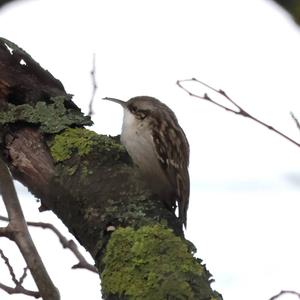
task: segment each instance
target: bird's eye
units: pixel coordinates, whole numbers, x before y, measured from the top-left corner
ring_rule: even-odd
[[[140,111],[140,113],[138,115],[139,119],[144,120],[147,116],[146,112],[144,111]]]
[[[130,112],[135,113],[137,112],[137,107],[133,105],[129,106],[129,108]]]

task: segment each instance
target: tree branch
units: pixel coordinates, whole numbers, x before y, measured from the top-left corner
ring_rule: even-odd
[[[298,118],[292,113],[294,112],[290,112],[290,114],[296,125],[299,131],[300,131],[300,124]]]
[[[14,288],[8,286],[0,283],[0,288],[10,294],[23,294],[31,296],[38,298],[40,297],[40,293],[38,292],[32,291],[25,289],[22,285],[27,275],[28,267],[23,268],[23,273],[19,279],[16,278],[13,268],[10,263],[8,257],[6,257],[1,249],[0,250],[0,255],[8,269],[11,276],[12,281],[14,282],[15,286]]]
[[[91,73],[90,71],[92,83],[92,95],[89,104],[89,111],[88,115],[90,116],[94,114],[93,109],[93,104],[96,92],[98,88],[98,87],[95,74],[96,74],[96,56],[97,55],[93,54],[93,63]]]
[[[20,285],[20,283],[16,278],[14,271],[9,261],[8,257],[6,257],[1,249],[0,250],[0,255],[8,269],[11,276],[12,281],[14,282],[16,286]]]
[[[300,298],[300,293],[295,292],[295,291],[288,290],[284,290],[280,292],[269,299],[270,300],[272,300],[279,299],[281,296],[289,294],[298,296],[299,300]]]
[[[20,285],[22,285],[24,281],[27,276],[27,272],[29,268],[27,266],[23,268],[23,273],[20,277],[18,281]]]
[[[5,226],[7,227],[0,227],[0,237],[5,237],[11,240],[13,240],[13,238],[12,231],[10,226]]]
[[[44,229],[50,229],[51,231],[55,233],[63,247],[63,248],[68,249],[75,255],[79,262],[71,267],[73,268],[71,269],[76,269],[80,268],[82,269],[86,269],[95,273],[99,273],[96,267],[88,263],[86,259],[84,257],[80,252],[76,244],[72,239],[70,240],[67,239],[53,224],[41,222],[37,222],[27,221],[27,225],[33,227],[38,227]],[[8,221],[8,218],[0,215],[0,221]]]
[[[0,283],[0,288],[9,294],[23,294],[29,296],[36,297],[34,298],[39,298],[41,297],[39,292],[37,292],[26,289],[22,286],[17,286],[13,288],[6,285],[2,283]]]
[[[51,300],[60,299],[59,292],[51,280],[35,247],[28,230],[23,214],[10,174],[4,162],[0,158],[0,188],[3,200],[7,210],[9,221],[8,227],[10,227],[12,232],[12,236],[24,258],[29,268],[43,299]]]
[[[285,134],[268,124],[258,119],[250,114],[246,111],[228,96],[223,90],[215,88],[195,78],[190,78],[192,79],[178,80],[176,83],[179,87],[191,96],[200,99],[205,100],[213,104],[237,115],[240,115],[244,117],[248,118],[261,125],[276,133],[285,139],[297,146],[300,147],[300,143],[289,137]],[[193,93],[186,88],[183,84],[185,82],[195,82],[206,87],[216,93],[222,96],[230,103],[236,108],[234,109],[233,109],[227,106],[221,104],[212,99],[207,93],[200,95]]]

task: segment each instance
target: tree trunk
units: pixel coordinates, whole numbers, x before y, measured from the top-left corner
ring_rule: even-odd
[[[195,250],[190,242],[184,239],[182,226],[174,214],[166,209],[161,200],[147,189],[123,146],[119,143],[119,139],[97,134],[82,127],[93,124],[88,116],[84,116],[65,91],[62,84],[47,71],[43,69],[23,50],[8,40],[0,39],[0,147],[1,154],[15,178],[21,182],[37,197],[41,200],[41,210],[50,209],[60,218],[77,239],[93,256],[101,278],[103,299],[221,299],[221,296],[210,288],[210,274],[200,260],[192,256]]]

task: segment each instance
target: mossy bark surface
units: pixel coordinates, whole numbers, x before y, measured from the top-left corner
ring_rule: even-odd
[[[190,243],[185,240],[180,222],[147,187],[118,138],[100,135],[83,127],[92,123],[89,117],[84,116],[65,91],[62,84],[47,71],[42,68],[23,50],[11,42],[0,38],[0,152],[15,178],[24,184],[41,202],[41,210],[50,209],[59,217],[78,240],[93,256],[102,281],[104,299],[221,299],[220,295],[210,288],[210,274],[193,254],[194,250]]]

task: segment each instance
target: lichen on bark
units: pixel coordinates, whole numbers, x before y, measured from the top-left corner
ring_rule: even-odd
[[[12,124],[18,122],[25,122],[39,127],[40,131],[51,134],[57,133],[71,126],[75,126],[92,125],[92,122],[89,116],[85,116],[79,111],[71,108],[67,108],[65,104],[71,100],[70,95],[64,96],[52,97],[47,102],[43,101],[38,101],[35,105],[25,104],[17,105],[9,103],[6,109],[0,112],[0,125]]]

